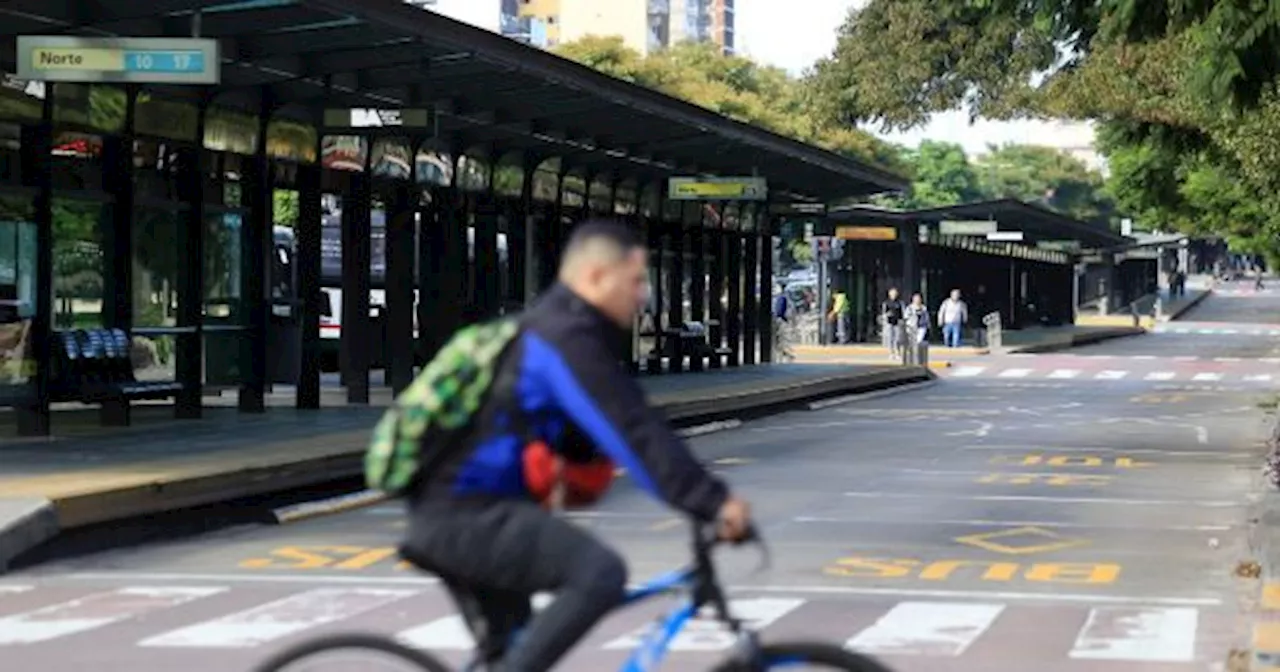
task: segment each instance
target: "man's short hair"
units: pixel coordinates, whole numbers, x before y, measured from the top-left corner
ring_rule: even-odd
[[[564,249],[560,265],[562,273],[570,265],[578,262],[586,255],[596,256],[608,263],[619,262],[634,250],[647,246],[644,240],[634,229],[616,221],[597,219],[593,219],[584,222],[573,229]]]

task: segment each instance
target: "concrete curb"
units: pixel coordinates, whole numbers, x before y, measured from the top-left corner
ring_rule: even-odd
[[[1013,346],[1006,349],[1007,354],[1035,354],[1060,351],[1110,340],[1146,334],[1147,330],[1140,327],[1117,327],[1106,331],[1081,334],[1072,334],[1070,338],[1059,342],[1035,344],[1030,344],[1023,346]]]
[[[1251,627],[1249,669],[1253,672],[1274,672],[1280,669],[1280,493],[1275,492],[1274,482],[1266,482],[1274,478],[1273,471],[1280,453],[1280,420],[1273,420],[1273,426],[1267,441],[1267,456],[1263,471],[1263,492],[1259,503],[1250,546],[1257,554],[1257,573],[1260,580],[1257,589],[1257,610]]]
[[[1188,302],[1177,310],[1167,316],[1163,316],[1160,322],[1162,323],[1175,321],[1182,315],[1198,305],[1215,292],[1212,288],[1207,288],[1197,297]]]
[[[53,501],[0,498],[0,573],[12,559],[67,530],[153,514],[283,492],[358,477],[363,471],[364,443],[355,449],[335,448],[302,458],[294,457],[256,460],[230,472],[210,467],[177,477],[158,477],[147,483],[105,491],[87,491]],[[871,392],[933,379],[933,373],[918,367],[888,367],[871,373],[834,375],[772,386],[767,389],[739,390],[699,397],[694,392],[661,405],[673,424],[700,432],[725,430],[743,418],[758,417],[796,408],[810,401],[855,392]],[[370,495],[350,496],[328,507],[356,507],[368,504]],[[281,514],[294,520],[323,513],[324,505],[311,512],[300,508]]]
[[[0,535],[0,573],[4,572],[12,560],[20,554],[56,536],[60,532],[54,504],[46,499],[24,499],[0,500],[0,515],[10,522]]]

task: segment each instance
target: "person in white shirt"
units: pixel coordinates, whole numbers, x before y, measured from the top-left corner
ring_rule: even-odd
[[[944,345],[953,348],[960,346],[962,329],[968,318],[967,306],[961,299],[961,292],[957,289],[953,289],[948,297],[941,305],[938,312],[938,322],[943,332]]]

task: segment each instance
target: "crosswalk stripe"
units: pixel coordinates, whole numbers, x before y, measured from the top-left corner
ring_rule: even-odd
[[[1244,376],[1244,381],[1249,382],[1266,382],[1272,379],[1272,374],[1254,374]]]
[[[0,594],[13,594],[26,592],[32,589],[32,586],[22,585],[0,585]]]
[[[895,606],[871,626],[856,635],[846,643],[847,648],[876,655],[906,655],[959,656],[989,628],[1005,607],[999,604],[924,602],[902,602]]]
[[[396,639],[409,646],[424,649],[467,651],[475,649],[475,640],[461,615],[452,615],[432,620],[427,623],[404,630],[396,635]],[[538,593],[531,598],[531,605],[535,612],[546,608],[554,600],[554,596],[548,593]]]
[[[130,587],[103,593],[99,593],[0,619],[0,645],[37,643],[91,630],[156,611],[176,606],[201,598],[223,592],[225,588]]]
[[[1048,377],[1054,379],[1067,379],[1074,378],[1080,374],[1080,371],[1067,369],[1058,369],[1051,372]]]
[[[1031,369],[1019,368],[1010,368],[1012,369],[1007,369],[998,374],[998,377],[1003,378],[1019,378],[1028,376],[1032,371]]]
[[[1102,380],[1118,380],[1124,378],[1128,373],[1127,371],[1113,370],[1105,370],[1098,373],[1095,377],[1095,379]]]
[[[1107,607],[1092,609],[1069,654],[1074,659],[1141,661],[1148,662],[1192,662],[1195,652],[1195,637],[1198,624],[1198,611],[1193,608],[1152,608]]]
[[[980,375],[987,367],[969,366],[957,367],[951,375],[955,377],[970,377]]]
[[[1152,372],[1147,374],[1143,380],[1165,381],[1173,379],[1177,375],[1173,372],[1162,371],[1160,372]]]
[[[1198,360],[1198,356],[1176,356],[1172,358],[1175,361],[1194,361]]]
[[[689,620],[684,630],[673,639],[669,651],[724,651],[732,647],[736,640],[734,635],[713,619]],[[738,599],[730,601],[730,612],[754,630],[762,630],[803,605],[807,601],[802,599],[766,598]],[[642,629],[607,642],[602,648],[606,650],[630,650],[640,645],[646,630]]]
[[[1215,357],[1213,361],[1220,362],[1240,362],[1242,358],[1234,357]]]
[[[402,631],[395,636],[398,641],[415,648],[448,651],[469,651],[475,648],[475,641],[463,618],[459,615],[452,615],[432,620],[425,624]]]
[[[240,648],[251,647],[278,639],[315,627],[342,620],[416,594],[421,591],[405,589],[336,588],[321,588],[297,594],[252,608],[169,632],[140,642],[141,647],[183,647]]]
[[[1216,373],[1198,373],[1193,376],[1192,380],[1197,381],[1218,381],[1222,379],[1222,374]]]

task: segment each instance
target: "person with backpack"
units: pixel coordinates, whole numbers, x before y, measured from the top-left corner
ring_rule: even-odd
[[[637,487],[702,523],[714,523],[722,540],[741,541],[751,536],[750,507],[697,460],[660,411],[649,406],[640,385],[617,363],[627,355],[618,351],[649,293],[646,241],[621,224],[592,220],[577,227],[563,252],[558,281],[521,315],[469,327],[456,334],[387,412],[375,430],[365,463],[369,486],[407,497],[410,521],[400,552],[408,562],[440,576],[445,585],[477,596],[491,628],[528,625],[509,650],[485,653],[504,672],[545,672],[561,659],[602,617],[621,604],[627,580],[626,566],[619,554],[585,530],[549,510],[561,505],[586,505],[598,499],[610,485],[615,465],[623,467]],[[555,593],[554,603],[532,616],[530,596],[545,591]]]
[[[902,323],[905,307],[904,303],[899,297],[899,292],[897,288],[889,288],[887,298],[881,305],[881,311],[882,326],[887,336],[886,344],[889,349],[891,357],[896,359],[901,356],[902,344]]]

